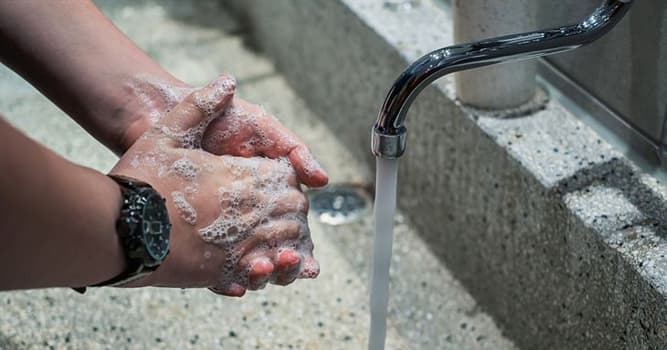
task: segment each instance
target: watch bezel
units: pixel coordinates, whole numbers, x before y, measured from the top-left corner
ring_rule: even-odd
[[[143,242],[143,247],[153,261],[162,262],[169,253],[169,249],[171,224],[168,217],[166,203],[165,199],[156,192],[151,189],[144,197],[145,202],[142,208],[138,227],[141,231],[141,235]],[[147,226],[146,218],[150,216],[149,210],[156,210],[155,206],[165,216],[160,224],[160,239],[165,240],[167,247],[157,256],[155,251],[150,245],[149,239],[151,238],[149,235],[153,227],[152,225]],[[149,265],[154,265],[149,261],[145,261],[144,264]]]

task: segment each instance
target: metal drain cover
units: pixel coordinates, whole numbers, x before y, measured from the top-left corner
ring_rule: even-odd
[[[324,189],[310,191],[307,193],[309,198],[311,213],[316,215],[320,222],[331,225],[340,225],[354,222],[359,220],[369,213],[371,206],[371,196],[366,192],[362,186],[351,184],[333,184]]]

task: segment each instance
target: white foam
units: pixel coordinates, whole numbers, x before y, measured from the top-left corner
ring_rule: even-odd
[[[306,176],[310,176],[317,171],[321,169],[322,169],[321,166],[317,160],[311,155],[312,156],[307,157],[307,159],[304,159],[303,169]]]
[[[224,121],[224,127],[215,129],[215,131],[205,143],[214,149],[214,145],[223,144],[228,140],[239,134],[243,135],[247,138],[241,144],[236,145],[240,151],[246,154],[252,154],[259,150],[267,150],[275,146],[277,141],[267,135],[262,126],[261,120],[273,118],[272,116],[262,109],[256,113],[249,111],[238,103],[234,103],[225,109],[221,117]],[[290,136],[280,140],[283,147],[297,144],[297,140]]]
[[[209,88],[198,90],[192,95],[195,106],[205,113],[205,118],[199,123],[185,132],[181,137],[183,147],[192,149],[201,148],[202,135],[212,120],[220,115],[223,112],[214,110],[222,101],[226,97],[233,93],[236,84],[234,79],[230,77],[225,78],[216,80]]]
[[[247,277],[237,271],[239,255],[233,247],[254,234],[256,230],[261,230],[263,235],[279,236],[284,225],[278,225],[279,222],[296,222],[298,231],[296,239],[288,241],[267,241],[270,245],[255,248],[256,251],[274,249],[292,249],[302,256],[308,256],[311,250],[310,235],[304,210],[304,203],[297,204],[297,212],[275,217],[273,214],[294,189],[289,183],[292,178],[296,176],[289,162],[285,158],[269,162],[263,158],[246,158],[223,156],[221,158],[229,170],[239,179],[219,188],[218,195],[220,206],[220,215],[209,225],[198,230],[202,239],[223,249],[229,257],[219,283],[223,286],[232,283],[247,285]],[[299,277],[311,278],[317,275],[319,270],[313,268],[307,269],[304,265],[304,270],[299,272]],[[252,186],[247,182],[247,178],[252,178]]]
[[[139,75],[127,83],[125,87],[129,90],[132,95],[138,100],[141,107],[148,116],[151,122],[154,123],[161,119],[169,111],[195,89],[186,87],[177,87],[163,80],[147,75]]]
[[[288,203],[283,203],[296,190],[289,184],[295,182],[296,175],[293,168],[287,159],[269,160],[260,157],[246,158],[222,155],[221,159],[228,173],[220,175],[221,184],[217,190],[219,215],[196,230],[203,240],[217,246],[225,256],[217,287],[223,290],[234,284],[248,286],[248,271],[238,269],[241,256],[241,242],[260,232],[268,237],[279,237],[284,226],[281,222],[298,222],[295,239],[285,241],[272,239],[252,249],[260,255],[274,249],[292,249],[302,257],[309,257],[312,249],[305,211],[305,202],[297,203],[295,213],[276,217],[275,213]],[[201,149],[203,133],[214,118],[223,118],[221,126],[212,136],[212,142],[221,142],[239,135],[248,136],[238,148],[244,148],[247,154],[255,154],[258,149],[269,149],[279,142],[283,148],[299,144],[293,136],[286,136],[279,140],[274,140],[262,129],[263,119],[272,117],[263,110],[253,113],[233,104],[221,111],[215,110],[221,100],[233,92],[235,82],[231,79],[220,79],[210,88],[193,94],[193,103],[207,115],[200,123],[185,131],[177,131],[163,126],[160,131],[169,138],[155,138],[156,150],[139,154],[131,160],[131,166],[152,171],[160,177],[169,179],[178,178],[183,190],[171,192],[172,200],[184,221],[193,226],[198,222],[197,212],[188,199],[198,204],[198,199],[211,194],[199,191],[199,179],[204,171],[211,173],[222,170],[218,165],[201,164],[186,156],[175,158],[166,150],[171,139],[179,141],[184,148]],[[152,81],[145,95],[149,100],[157,90],[164,104],[171,109],[193,90],[173,88],[163,83]],[[299,276],[309,278],[316,276],[319,270],[314,259],[305,259]],[[313,166],[306,162],[306,171],[311,172],[320,166],[313,160]],[[204,259],[211,259],[211,251],[204,251]],[[162,118],[164,110],[156,118]]]
[[[184,157],[177,160],[172,163],[170,171],[174,173],[185,180],[190,182],[195,181],[200,171],[200,167],[196,164],[186,157]]]
[[[179,211],[180,216],[182,217],[184,221],[191,225],[195,225],[197,221],[197,213],[194,207],[186,200],[185,195],[181,192],[175,191],[171,193],[173,203]]]

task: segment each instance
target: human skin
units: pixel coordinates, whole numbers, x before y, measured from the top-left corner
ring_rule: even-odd
[[[148,277],[132,282],[128,287],[150,286],[173,287],[211,287],[216,292],[227,295],[240,296],[248,289],[259,289],[266,283],[288,284],[298,277],[315,277],[320,269],[312,255],[312,242],[303,225],[308,208],[306,198],[298,187],[297,176],[285,162],[263,158],[248,158],[215,155],[200,149],[186,147],[181,136],[215,114],[222,113],[232,94],[218,83],[228,78],[223,76],[208,86],[189,95],[151,128],[124,154],[113,169],[111,173],[135,178],[149,183],[166,198],[172,227],[170,253],[160,267]],[[0,211],[0,227],[3,243],[0,247],[0,290],[91,285],[118,275],[126,263],[113,225],[119,214],[120,192],[117,183],[101,173],[71,163],[26,137],[0,119],[0,139],[12,146],[0,147],[0,191],[3,195],[3,207]],[[219,217],[226,206],[217,195],[230,184],[238,186],[240,195],[238,209],[245,214],[238,220],[248,229],[236,239],[214,242],[203,239],[201,230]],[[147,154],[159,154],[166,165],[186,157],[196,168],[205,169],[197,173],[195,182],[189,182],[180,174],[160,174],[155,166],[132,162]],[[187,192],[186,186],[195,184],[199,189],[187,198],[198,214],[196,223],[186,221],[172,197],[166,194],[178,191]],[[281,190],[272,197],[260,189],[264,184],[250,176],[272,178],[279,173],[284,175]],[[210,112],[201,106],[214,106]],[[255,212],[264,207],[267,212]]]
[[[150,129],[159,118],[153,118],[156,114],[162,116],[193,89],[164,70],[126,37],[89,1],[55,1],[46,6],[39,0],[0,1],[0,60],[20,74],[87,130],[93,136],[119,155],[124,154],[144,132]],[[306,146],[274,118],[264,112],[258,106],[235,97],[227,103],[251,114],[253,122],[245,124],[231,137],[221,137],[229,128],[229,121],[242,118],[220,118],[213,121],[203,135],[201,146],[212,153],[246,157],[261,156],[272,158],[286,157],[295,169],[298,181],[310,187],[320,187],[328,182],[327,174],[319,166]],[[277,271],[289,270],[297,252],[291,252],[271,261],[271,267]],[[177,101],[167,99],[154,82],[181,92]],[[271,142],[244,148],[259,135],[266,136]]]
[[[176,101],[167,100],[155,83],[183,92],[183,97],[193,89],[163,69],[121,32],[89,0],[52,1],[46,6],[43,0],[23,0],[19,1],[0,1],[0,60],[21,75],[107,147],[119,155],[129,148],[153,123],[151,116],[164,114]],[[204,148],[213,153],[246,156],[288,157],[294,167],[301,182],[310,187],[326,186],[328,179],[323,169],[306,169],[316,163],[311,153],[302,141],[259,107],[239,98],[235,98],[231,103],[257,115],[261,120],[235,137],[234,142],[216,143],[203,139]],[[269,149],[259,148],[238,152],[237,145],[259,133],[267,132],[276,146]],[[226,127],[222,120],[211,124],[212,129],[206,135],[215,135],[215,129]]]
[[[300,189],[296,174],[288,163],[261,157],[249,158],[225,155],[219,156],[196,147],[201,136],[197,131],[203,129],[210,120],[225,112],[234,84],[227,76],[222,76],[203,89],[193,92],[141,136],[123,156],[111,172],[148,181],[161,193],[183,192],[198,215],[195,221],[188,222],[187,217],[171,215],[175,233],[172,239],[172,252],[157,272],[135,285],[150,285],[180,287],[204,286],[226,295],[242,295],[246,289],[258,289],[266,283],[288,284],[298,277],[315,277],[319,272],[319,267],[312,255],[313,247],[306,224],[308,202]],[[217,232],[224,237],[230,231],[235,238],[225,239],[205,235],[215,230],[206,230],[218,218],[226,230]],[[146,167],[141,163],[142,155],[152,162],[154,153],[160,156],[159,165],[170,165],[177,171],[159,170],[154,166]],[[189,172],[172,166],[187,159]],[[168,203],[170,213],[178,213],[179,209],[171,198]],[[231,231],[226,224],[230,219],[235,222]],[[231,216],[225,216],[224,212],[231,212]],[[194,147],[191,138],[194,134]]]
[[[0,290],[76,286],[85,286],[109,279],[121,273],[124,267],[124,259],[114,226],[115,219],[119,214],[121,196],[118,185],[103,174],[67,161],[50,150],[28,138],[0,118],[0,170],[0,238]]]

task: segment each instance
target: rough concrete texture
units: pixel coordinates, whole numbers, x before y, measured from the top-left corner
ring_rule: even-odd
[[[472,113],[455,101],[451,77],[445,77],[423,92],[408,116],[409,141],[406,155],[401,159],[399,181],[399,206],[433,252],[447,265],[518,346],[528,349],[663,349],[667,347],[666,263],[667,205],[664,186],[643,173],[558,103],[551,101],[543,111],[521,118],[499,119]],[[297,91],[359,159],[372,166],[368,134],[382,100],[394,80],[407,64],[426,52],[452,43],[450,8],[442,2],[420,1],[408,6],[384,6],[380,0],[295,0],[285,1],[239,0],[227,2],[246,17],[252,43],[265,50]]]
[[[297,282],[286,288],[270,286],[265,291],[249,293],[241,300],[221,297],[204,290],[175,290],[152,288],[134,290],[112,289],[90,289],[84,296],[67,289],[0,293],[0,349],[307,349],[362,349],[366,347],[368,327],[368,274],[371,257],[372,219],[366,218],[358,224],[327,228],[311,220],[312,233],[322,270],[318,280]],[[318,116],[308,109],[268,61],[245,47],[236,33],[241,29],[235,20],[220,10],[218,1],[108,1],[98,2],[116,24],[169,70],[192,84],[202,84],[223,71],[233,72],[239,79],[238,96],[261,103],[310,145],[335,182],[367,183],[372,173]],[[514,349],[512,342],[503,337],[491,318],[477,304],[413,229],[398,215],[392,273],[392,292],[387,349]],[[0,68],[0,110],[7,119],[26,133],[73,161],[107,172],[117,159],[59,111],[35,90],[5,68]]]

